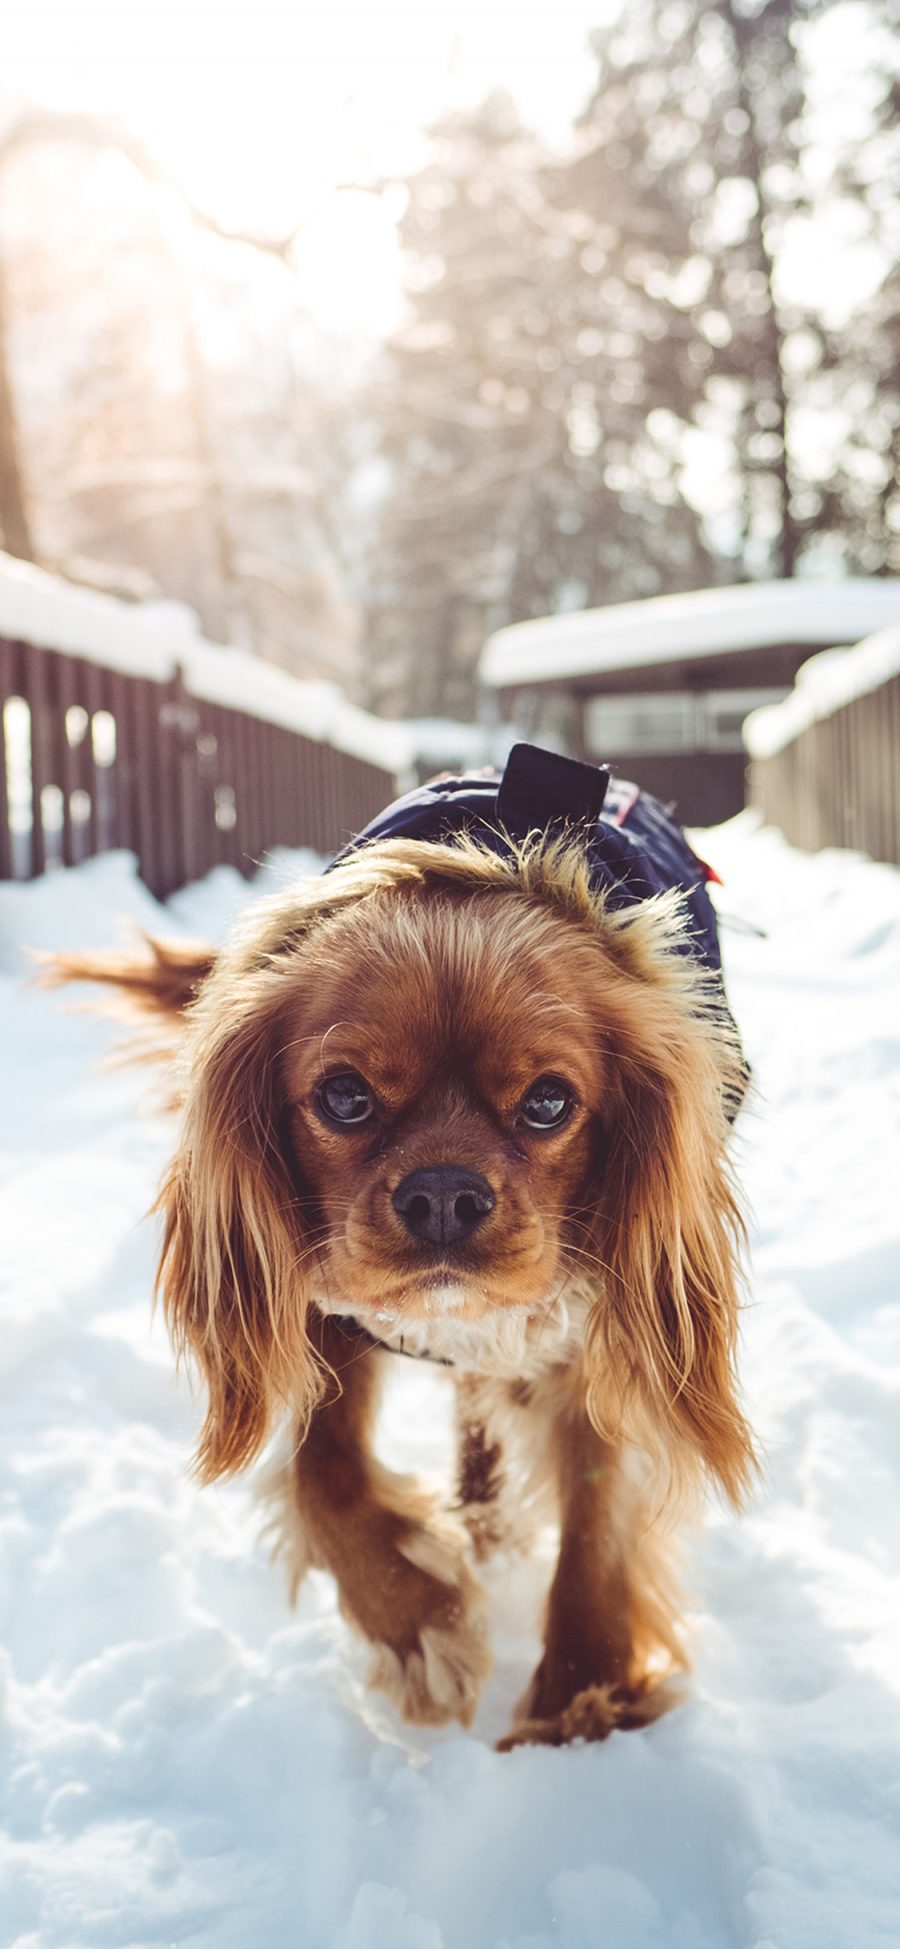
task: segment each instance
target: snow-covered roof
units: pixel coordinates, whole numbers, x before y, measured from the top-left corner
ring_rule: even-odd
[[[755,583],[676,594],[585,611],[551,616],[508,626],[487,639],[480,662],[480,681],[494,689],[660,665],[669,661],[786,644],[822,647],[853,642],[892,623],[900,624],[900,578],[831,581],[798,580]]]
[[[826,717],[854,699],[869,693],[900,673],[900,625],[886,629],[851,648],[827,650],[807,661],[797,673],[794,690],[781,703],[755,711],[744,721],[743,732],[746,747],[752,757],[767,758],[783,748],[813,723]]]
[[[181,669],[188,693],[282,726],[400,774],[408,772],[416,756],[414,738],[405,724],[377,718],[347,702],[338,687],[325,681],[303,682],[256,656],[204,640],[192,609],[171,600],[136,605],[72,584],[33,565],[0,552],[0,636],[88,659],[93,663],[132,675],[164,681]]]

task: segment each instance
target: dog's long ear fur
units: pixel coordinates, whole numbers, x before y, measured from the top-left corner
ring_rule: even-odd
[[[199,944],[156,938],[140,930],[147,952],[84,952],[36,953],[38,983],[48,988],[74,983],[91,983],[112,989],[118,1007],[113,1011],[128,1020],[178,1021],[190,1006],[216,962],[216,949]]]
[[[282,966],[235,967],[236,956],[226,953],[203,988],[189,1022],[183,1138],[159,1197],[166,1223],[157,1284],[176,1347],[195,1356],[208,1388],[208,1410],[198,1449],[198,1471],[205,1481],[233,1472],[252,1460],[265,1440],[274,1408],[289,1403],[302,1424],[320,1392],[320,1373],[306,1331],[312,1241],[304,1215],[302,1188],[293,1176],[279,1098],[278,1075],[285,1007],[290,991]]]
[[[602,937],[608,965],[602,986],[604,1043],[610,1057],[606,1140],[596,1190],[595,1234],[599,1255],[607,1268],[603,1294],[592,1316],[586,1350],[589,1412],[600,1427],[613,1423],[659,1457],[673,1493],[687,1489],[698,1474],[708,1470],[735,1504],[741,1500],[756,1467],[752,1441],[736,1397],[734,1361],[738,1319],[737,1271],[744,1228],[727,1161],[727,1106],[741,1094],[740,1054],[725,1022],[715,979],[701,973],[692,957],[674,951],[680,924],[676,905],[666,900],[606,918]]]

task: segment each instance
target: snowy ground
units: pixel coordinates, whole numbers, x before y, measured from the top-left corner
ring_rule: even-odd
[[[691,1703],[652,1729],[584,1749],[492,1751],[534,1654],[540,1566],[504,1567],[494,1579],[499,1666],[472,1734],[409,1734],[365,1693],[327,1581],[313,1577],[294,1613],[258,1536],[258,1515],[246,1485],[199,1491],[186,1474],[197,1410],[149,1310],[155,1232],[142,1218],[171,1141],[166,1120],[146,1105],[147,1076],[97,1068],[110,1028],[20,984],[21,947],[115,943],[120,916],[209,936],[226,925],[243,892],[224,872],[159,911],[120,855],[0,893],[0,1046],[6,1086],[0,1108],[0,1251],[6,1276],[0,1354],[0,1612],[0,1945],[8,1949],[596,1949],[895,1949],[900,1937],[900,1307],[896,1276],[900,1227],[900,875],[840,853],[807,860],[741,819],[705,843],[727,882],[721,905],[767,932],[726,934],[730,988],[755,1067],[761,1100],[738,1138],[755,1212],[755,1267],[743,1356],[747,1390],[768,1454],[768,1483],[741,1524],[713,1508],[692,1552],[696,1669]],[[444,1383],[436,1374],[402,1366],[394,1453],[436,1467],[445,1449]]]

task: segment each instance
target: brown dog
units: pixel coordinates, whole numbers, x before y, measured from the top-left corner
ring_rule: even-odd
[[[344,1615],[373,1647],[372,1676],[411,1721],[470,1720],[490,1664],[482,1600],[471,1561],[507,1539],[527,1481],[552,1492],[561,1542],[547,1610],[544,1652],[507,1741],[557,1742],[648,1722],[671,1701],[670,1675],[685,1662],[667,1569],[670,1516],[706,1473],[736,1503],[754,1468],[753,1445],[736,1399],[733,1365],[738,1309],[734,1258],[742,1230],[726,1156],[728,1100],[739,1091],[739,1055],[721,1011],[721,993],[692,956],[678,952],[684,918],[674,895],[616,911],[592,886],[580,849],[565,838],[526,841],[502,857],[475,844],[388,839],[351,855],[327,877],[252,910],[236,943],[216,958],[157,946],[152,964],[69,958],[64,975],[114,981],[161,1016],[186,1008],[183,1134],[159,1199],[166,1219],[159,1282],[173,1338],[199,1363],[209,1395],[198,1466],[208,1482],[252,1462],[281,1416],[290,1418],[293,1451],[279,1483],[283,1538],[295,1581],[310,1564],[334,1574]],[[372,1424],[386,1347],[444,1360],[458,1383],[461,1439],[458,1502],[440,1513],[416,1485],[389,1473],[372,1454]]]

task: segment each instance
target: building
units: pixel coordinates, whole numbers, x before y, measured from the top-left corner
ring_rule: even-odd
[[[609,761],[620,776],[632,777],[665,801],[674,801],[686,823],[711,824],[733,815],[745,802],[745,762],[742,723],[751,710],[779,701],[789,692],[798,669],[816,650],[854,643],[884,626],[900,622],[900,579],[753,583],[655,598],[583,612],[562,614],[508,626],[488,638],[480,663],[480,682],[492,700],[491,713],[531,739],[597,762]]]

